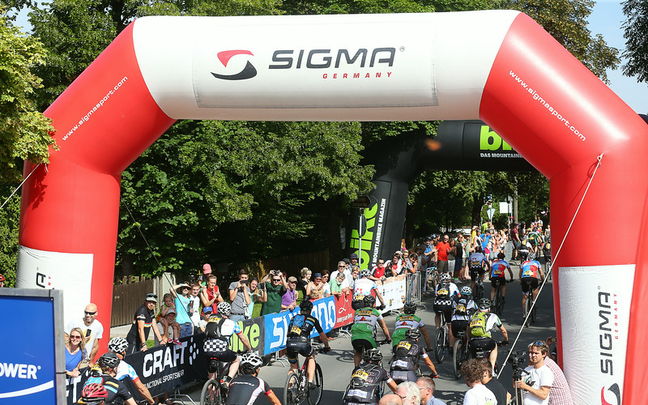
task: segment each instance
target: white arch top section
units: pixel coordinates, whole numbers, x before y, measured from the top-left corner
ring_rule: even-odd
[[[481,96],[497,52],[512,22],[521,13],[502,10],[491,12],[374,15],[226,17],[215,20],[209,17],[147,17],[136,20],[133,33],[135,51],[145,82],[158,105],[170,118],[249,120],[388,120],[478,119]],[[230,80],[240,72],[244,79]]]

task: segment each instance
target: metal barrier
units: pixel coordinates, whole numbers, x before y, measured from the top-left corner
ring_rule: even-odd
[[[406,302],[412,302],[417,304],[421,303],[422,299],[421,290],[422,281],[421,272],[417,272],[415,273],[408,273],[406,277]]]

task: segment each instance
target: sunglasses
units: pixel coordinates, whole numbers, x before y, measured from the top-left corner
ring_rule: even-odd
[[[94,311],[96,312],[91,312],[85,311],[83,312],[87,315],[94,315],[98,312]]]
[[[70,339],[80,339],[83,337],[76,335],[72,335],[74,336],[70,336]]]

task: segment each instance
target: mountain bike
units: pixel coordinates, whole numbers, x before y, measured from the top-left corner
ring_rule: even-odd
[[[536,312],[537,308],[534,304],[533,295],[534,290],[528,281],[524,280],[524,282],[529,284],[528,288],[528,292],[524,293],[526,296],[526,302],[523,313],[523,319],[525,322],[524,326],[529,327],[531,323],[536,323]],[[527,315],[530,311],[530,314],[527,318]]]
[[[453,350],[453,357],[454,375],[456,379],[460,379],[462,375],[461,374],[461,366],[464,361],[468,360],[468,356],[467,341],[466,332],[464,329],[455,336],[456,339]]]
[[[440,326],[437,330],[435,334],[434,352],[437,362],[441,364],[444,359],[449,344],[448,335],[448,325],[443,312],[440,312]]]
[[[315,361],[307,357],[301,367],[297,372],[290,372],[287,377],[283,393],[283,404],[288,405],[297,405],[302,403],[307,398],[309,405],[319,405],[323,392],[323,374],[320,365],[316,363],[314,374],[313,382],[315,386],[312,390],[308,388],[308,379],[307,366],[310,361]],[[325,352],[326,348],[319,345],[314,346],[314,352]]]
[[[473,294],[474,300],[475,302],[479,301],[479,299],[483,298],[484,294],[484,286],[483,281],[478,278],[475,282],[475,284]]]
[[[503,287],[502,283],[499,283],[497,288],[495,292],[494,298],[491,305],[492,308],[497,315],[501,317],[503,310],[504,306]],[[513,279],[510,280],[505,282],[509,283],[512,283]]]
[[[387,389],[387,385],[385,381],[381,381],[377,388],[377,400],[381,398],[385,394]],[[353,389],[350,383],[345,390],[342,396],[341,403],[343,402],[345,397],[346,397],[349,390]],[[391,342],[391,340],[384,339],[386,340],[376,341],[378,349],[382,344],[387,344]],[[382,359],[378,364],[379,368],[383,368],[383,362]],[[389,365],[391,363],[392,359],[391,358],[388,362]]]
[[[221,381],[228,375],[231,363],[218,361],[217,366],[216,374],[214,379],[210,379],[204,384],[201,392],[200,401],[200,405],[216,405],[225,404],[227,397],[227,389],[221,385]],[[218,360],[217,358],[213,357],[209,360]]]

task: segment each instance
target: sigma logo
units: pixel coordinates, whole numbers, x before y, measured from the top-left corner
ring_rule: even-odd
[[[610,293],[600,291],[598,294],[598,314],[600,322],[598,326],[599,344],[599,352],[600,370],[602,374],[614,375],[614,362],[613,357],[614,341],[618,339],[618,320],[616,315],[618,310],[616,296]]]
[[[40,370],[40,366],[38,366],[31,364],[5,363],[0,363],[0,377],[12,378],[25,379],[37,379],[37,371]]]
[[[601,388],[601,405],[620,405],[621,403],[621,393],[618,384],[614,383],[607,390],[608,391],[614,394],[615,402],[608,402],[606,399],[605,395],[606,393],[606,388],[604,387]],[[610,397],[609,394],[608,397]]]
[[[239,72],[231,74],[223,74],[211,72],[211,73],[215,78],[225,80],[244,80],[254,78],[257,74],[257,70],[248,59],[243,69]],[[247,55],[254,56],[249,50],[229,50],[227,51],[218,52],[217,56],[224,68],[227,68],[229,61],[234,57],[240,55]]]
[[[370,49],[365,48],[361,48],[351,52],[347,49],[338,49],[337,51],[329,49],[295,50],[290,49],[282,50],[277,50],[273,53],[272,60],[273,64],[269,65],[269,69],[289,69],[293,68],[298,69],[304,68],[309,69],[317,69],[340,68],[343,63],[346,66],[353,65],[362,68],[367,66],[372,67],[378,64],[382,64],[392,68],[395,57],[396,49],[392,47]]]
[[[173,368],[184,365],[185,351],[188,345],[188,341],[184,341],[179,345],[168,346],[163,350],[159,350],[152,353],[147,353],[144,358],[143,365],[143,376],[147,378],[157,373],[160,373],[168,368]]]

